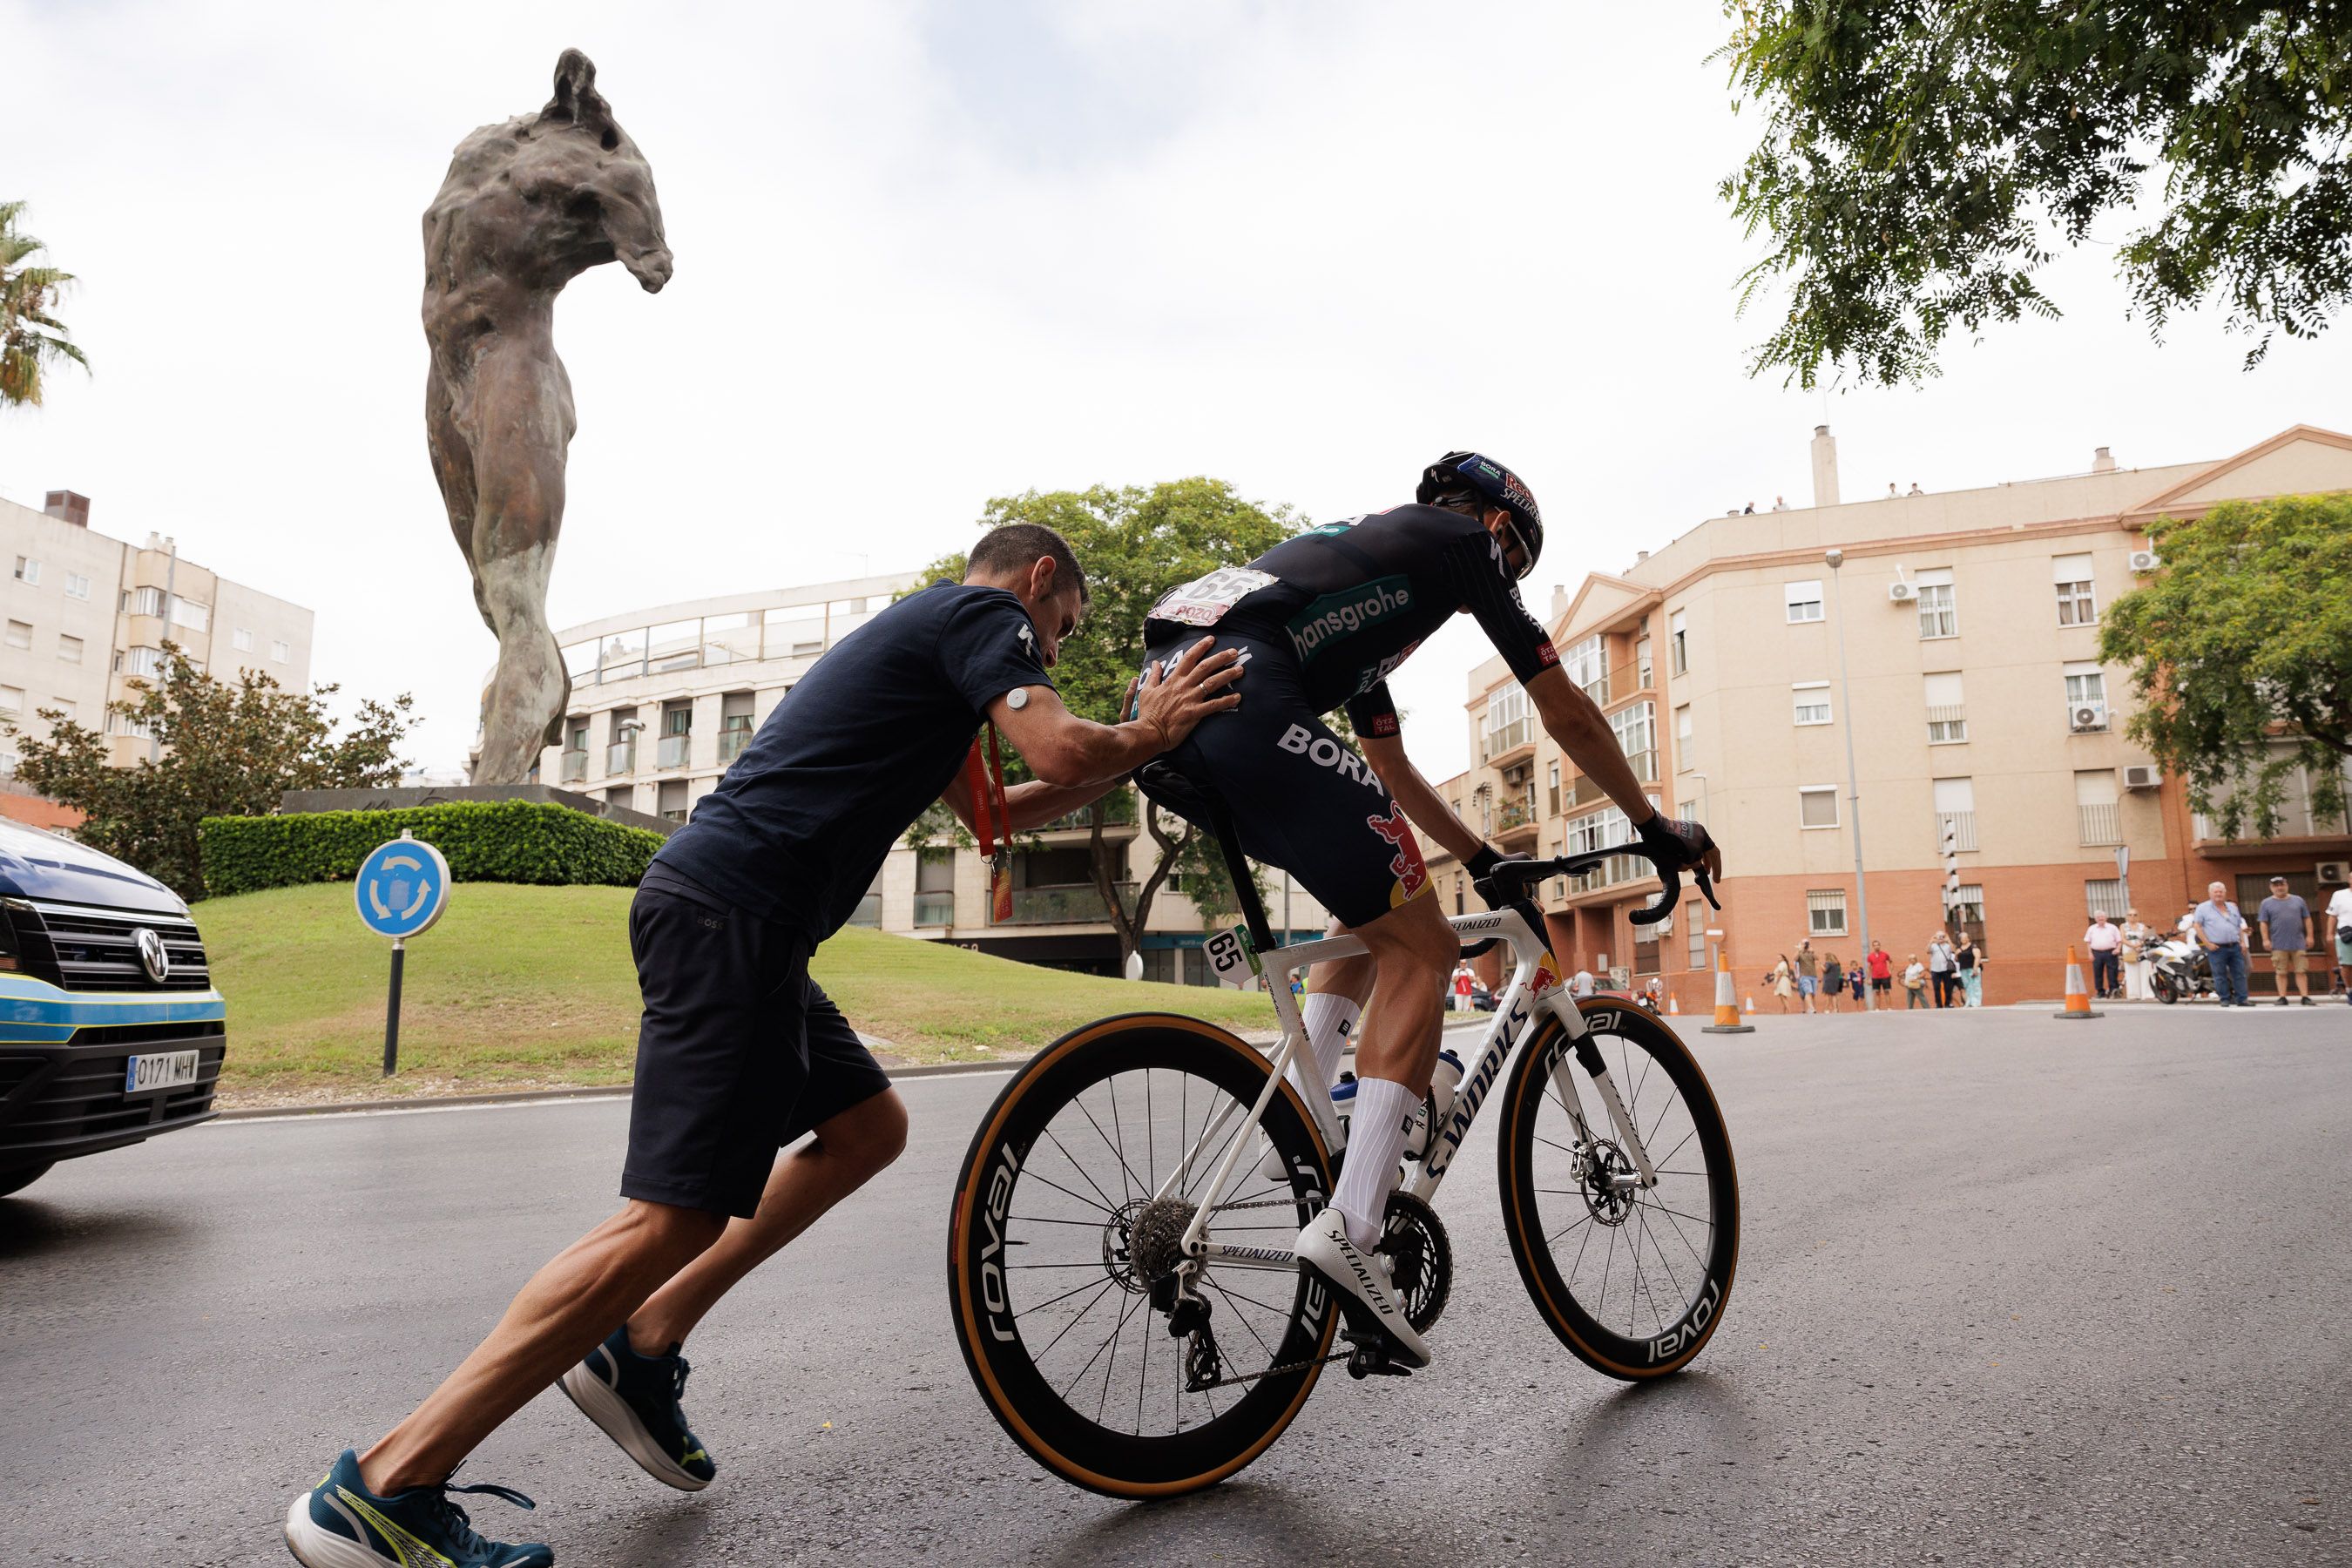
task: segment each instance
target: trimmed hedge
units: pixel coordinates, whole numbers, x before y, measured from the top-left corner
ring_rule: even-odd
[[[512,883],[634,885],[663,841],[662,836],[553,804],[516,800],[500,802],[462,802],[399,809],[205,818],[199,828],[205,885],[211,896],[224,896],[289,885],[351,879],[368,852],[405,830],[441,850],[456,880]]]

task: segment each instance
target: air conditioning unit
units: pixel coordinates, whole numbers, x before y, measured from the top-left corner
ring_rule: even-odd
[[[1888,591],[1890,600],[1898,603],[1910,602],[1916,598],[1916,589],[1915,585],[1907,582],[1899,580],[1889,584]]]
[[[2075,733],[2103,731],[2108,728],[2106,705],[2102,702],[2085,702],[2072,706],[2070,710],[2070,730]]]
[[[2145,574],[2157,571],[2162,564],[2159,557],[2153,551],[2138,550],[2131,552],[2128,557],[2129,569],[2135,574]]]
[[[2126,764],[2121,769],[2122,787],[2127,791],[2140,791],[2159,789],[2161,785],[2160,769],[2152,764]]]
[[[2352,883],[2352,863],[2339,862],[2319,862],[2315,868],[2315,879],[2321,884],[2342,884]]]

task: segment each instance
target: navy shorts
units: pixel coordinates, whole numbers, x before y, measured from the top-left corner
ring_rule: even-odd
[[[1211,715],[1166,756],[1178,771],[1223,795],[1247,856],[1287,870],[1345,926],[1359,927],[1426,890],[1430,880],[1414,835],[1403,813],[1358,752],[1339,739],[1310,704],[1295,652],[1252,637],[1219,635],[1212,650],[1244,648],[1249,659],[1238,708]],[[1200,629],[1150,623],[1149,658],[1165,662],[1199,640]]]
[[[656,864],[644,877],[630,912],[630,939],[644,1001],[622,1196],[742,1216],[753,1215],[779,1151],[814,1127],[890,1087],[887,1076],[807,972],[814,945],[805,934],[749,913],[689,879]]]

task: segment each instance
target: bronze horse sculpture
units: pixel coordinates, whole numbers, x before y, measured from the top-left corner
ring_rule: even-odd
[[[422,316],[430,351],[426,409],[427,443],[454,533],[472,572],[477,606],[500,645],[497,668],[485,700],[476,783],[523,784],[544,746],[558,742],[571,687],[560,648],[546,618],[546,597],[564,504],[566,451],[577,425],[570,383],[551,341],[554,298],[585,268],[618,259],[649,293],[660,290],[673,269],[649,165],[594,88],[594,65],[576,48],[564,50],[555,68],[553,98],[537,113],[477,130],[457,146],[445,183],[423,217],[426,273]]]

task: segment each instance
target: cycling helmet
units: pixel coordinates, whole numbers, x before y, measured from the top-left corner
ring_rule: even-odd
[[[1474,452],[1453,451],[1425,469],[1416,491],[1416,501],[1426,506],[1442,497],[1470,493],[1505,510],[1510,520],[1509,526],[1526,561],[1517,575],[1523,579],[1532,574],[1543,545],[1541,513],[1534,497],[1520,479],[1500,463]]]

